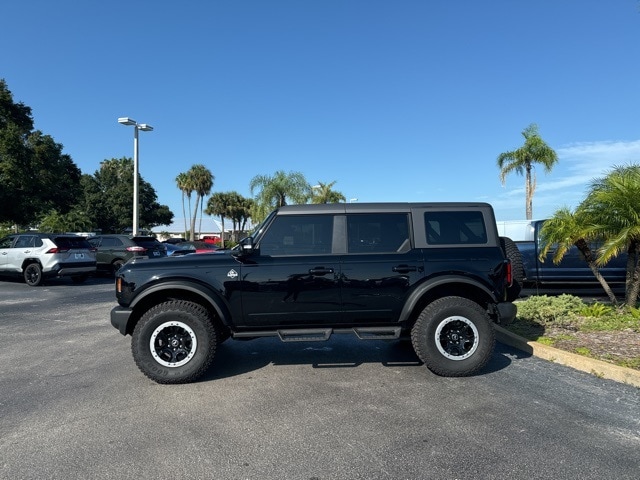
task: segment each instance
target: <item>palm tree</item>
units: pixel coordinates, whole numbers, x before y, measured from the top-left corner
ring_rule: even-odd
[[[543,261],[550,249],[555,248],[553,263],[558,264],[566,254],[572,246],[576,246],[583,256],[589,267],[609,298],[613,305],[617,305],[617,299],[609,285],[600,272],[599,267],[599,260],[590,247],[590,241],[597,238],[596,229],[593,225],[588,223],[581,211],[574,213],[568,207],[563,207],[555,212],[551,218],[545,221],[541,229],[541,247],[539,257],[540,261]]]
[[[225,242],[225,218],[228,217],[229,194],[222,192],[216,192],[208,199],[207,206],[203,213],[213,216],[219,216],[221,220],[221,247],[224,248]]]
[[[265,175],[258,175],[252,178],[250,182],[250,190],[252,195],[258,189],[258,193],[255,196],[255,206],[252,217],[255,221],[261,221],[270,210],[283,206],[287,204],[287,199],[291,199],[294,203],[303,204],[311,197],[311,187],[301,172],[292,172],[276,171],[273,176]]]
[[[184,172],[177,175],[176,179],[175,179],[178,187],[181,191],[182,197],[182,204],[184,225],[184,229],[185,237],[187,234],[187,220],[184,201],[185,196],[187,196],[189,203],[189,219],[191,216],[191,204],[190,200],[193,189],[189,183],[189,179],[186,172],[185,174]]]
[[[626,251],[627,255],[627,262],[625,304],[631,307],[635,306],[640,292],[640,263],[638,259],[640,252],[640,197],[640,165],[630,165],[622,167],[616,167],[606,176],[593,182],[586,198],[579,207],[582,213],[596,226],[598,234],[606,240],[599,251],[599,264],[604,264],[614,257]]]
[[[311,203],[316,204],[321,204],[336,203],[345,202],[346,198],[341,192],[335,191],[332,188],[336,181],[326,184],[322,182],[318,182],[318,185],[311,188],[313,189],[312,194]]]
[[[187,186],[192,191],[196,191],[195,210],[191,219],[190,241],[195,240],[195,226],[197,218],[199,205],[202,208],[204,201],[204,197],[209,194],[213,185],[214,177],[210,170],[201,164],[194,165],[186,172]]]
[[[537,124],[530,124],[522,133],[525,139],[524,145],[516,150],[502,153],[497,157],[497,164],[500,169],[500,179],[503,185],[505,184],[507,175],[514,171],[520,175],[525,174],[525,197],[526,219],[532,219],[532,200],[536,186],[535,171],[532,179],[532,169],[536,163],[541,164],[547,173],[549,173],[558,160],[556,152],[545,143],[539,135]]]
[[[215,178],[215,176],[203,165],[197,165],[193,167],[197,173],[195,175],[197,180],[195,184],[196,192],[200,199],[200,214],[199,235],[201,232],[201,228],[204,203],[204,197],[210,194]]]

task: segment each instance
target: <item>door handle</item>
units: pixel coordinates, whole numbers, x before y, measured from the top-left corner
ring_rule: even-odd
[[[414,272],[418,270],[419,269],[415,266],[405,265],[399,265],[392,268],[392,271],[398,273],[405,273]]]
[[[334,269],[330,268],[320,267],[316,267],[308,270],[310,275],[319,276],[325,275],[334,273]]]

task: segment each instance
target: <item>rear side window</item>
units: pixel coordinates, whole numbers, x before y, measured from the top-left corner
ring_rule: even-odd
[[[283,215],[276,217],[260,240],[260,255],[299,255],[330,254],[332,250],[333,215]]]
[[[35,236],[31,235],[23,235],[18,237],[16,242],[14,246],[14,248],[31,248],[35,247]]]
[[[408,214],[404,213],[388,213],[384,214],[348,214],[347,216],[348,253],[387,253],[404,252],[410,250]]]
[[[427,243],[433,245],[481,244],[487,244],[487,234],[482,213],[478,211],[439,211],[437,212],[426,212],[424,215],[425,222]]]
[[[114,237],[103,237],[100,244],[101,247],[115,247],[122,246],[123,244],[122,240],[120,238]]]

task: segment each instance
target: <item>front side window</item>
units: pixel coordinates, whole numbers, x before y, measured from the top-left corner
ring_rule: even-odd
[[[438,211],[438,212],[425,212],[425,220],[427,243],[433,245],[479,244],[487,244],[487,234],[482,213],[478,211]]]
[[[15,237],[11,236],[12,237],[7,237],[0,239],[0,248],[11,248],[13,241]]]
[[[276,255],[299,255],[330,254],[332,250],[333,215],[282,215],[275,218],[260,240],[259,246],[261,255],[271,256]]]
[[[410,249],[408,215],[404,213],[386,213],[382,214],[348,214],[347,216],[348,253],[388,253],[405,252]]]

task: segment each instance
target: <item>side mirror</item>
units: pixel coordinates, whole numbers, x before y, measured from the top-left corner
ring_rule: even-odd
[[[255,249],[253,241],[253,237],[249,236],[244,238],[238,243],[237,247],[234,251],[236,256],[246,256],[251,254]]]

